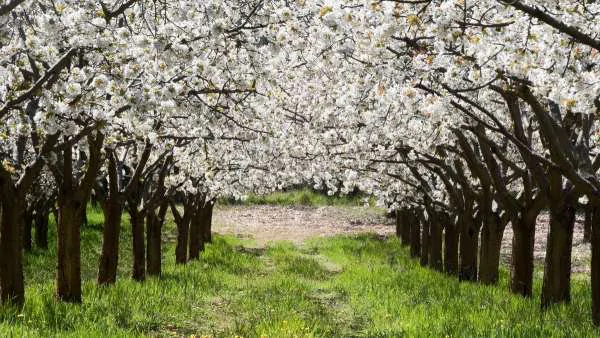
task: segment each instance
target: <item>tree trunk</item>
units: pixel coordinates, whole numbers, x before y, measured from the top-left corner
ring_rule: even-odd
[[[118,266],[119,252],[119,244],[120,228],[123,206],[119,201],[114,198],[108,198],[102,205],[104,217],[102,252],[100,257],[97,283],[100,285],[111,285],[116,282]]]
[[[400,240],[402,240],[402,211],[399,209],[395,211],[396,226],[395,230],[396,234],[396,237]]]
[[[49,214],[48,210],[40,210],[36,213],[35,220],[35,242],[37,247],[43,249],[48,249],[48,228],[49,220],[48,222]]]
[[[442,234],[443,229],[439,218],[433,217],[430,226],[430,264],[432,268],[438,271],[443,271],[443,266],[442,249],[443,245]]]
[[[145,268],[145,257],[144,224],[144,218],[141,214],[136,211],[131,211],[130,209],[130,213],[132,236],[133,263],[132,270],[132,278],[137,281],[144,281],[146,273]]]
[[[421,239],[421,251],[420,262],[421,266],[425,266],[429,265],[429,252],[430,248],[429,247],[430,243],[429,238],[430,240],[430,216],[427,220],[423,219],[421,222],[422,226]]]
[[[504,227],[501,223],[500,216],[496,213],[489,213],[485,218],[483,227],[481,233],[480,256],[479,265],[479,280],[484,284],[492,285],[498,283],[499,274],[500,256],[501,244],[503,235]]]
[[[447,274],[452,275],[457,275],[458,271],[458,258],[459,236],[459,232],[453,220],[448,220],[448,221],[445,227],[444,240],[444,269]]]
[[[2,303],[5,304],[10,303],[20,305],[24,304],[24,283],[22,257],[23,253],[21,233],[23,218],[22,213],[25,207],[25,202],[12,196],[8,197],[5,194],[5,198],[2,202],[2,208],[0,228],[0,291]]]
[[[26,210],[23,213],[23,234],[22,232],[23,246],[24,250],[28,252],[32,250],[32,232],[33,214]]]
[[[86,211],[82,201],[73,196],[70,192],[69,195],[64,195],[59,198],[59,207],[57,229],[57,298],[63,301],[77,303],[81,302],[81,283],[80,260],[80,241],[81,213]]]
[[[210,207],[210,203],[205,203],[201,208],[200,206],[195,216],[191,219],[189,238],[189,260],[195,260],[199,259],[199,254],[204,248],[204,229],[207,225],[205,224],[209,221]]]
[[[418,257],[420,253],[421,238],[420,229],[420,222],[418,218],[411,213],[410,217],[410,227],[411,231],[410,236],[411,245],[410,250],[411,257]]]
[[[168,208],[168,203],[164,203],[156,210],[151,210],[147,215],[147,270],[149,275],[158,276],[161,274],[162,248],[161,236],[165,213]]]
[[[411,237],[410,216],[409,211],[408,211],[404,209],[402,210],[401,211],[401,220],[402,224],[401,235],[401,244],[404,246],[409,246],[411,242]]]
[[[576,201],[569,193],[554,203],[550,203],[550,229],[548,233],[541,301],[542,308],[546,308],[553,304],[570,301],[571,259],[573,235],[573,231],[576,213]]]
[[[203,232],[203,239],[204,243],[212,243],[212,217],[213,213],[214,203],[210,202],[209,202],[207,206],[208,209],[206,218],[206,222],[204,223]]]
[[[512,253],[511,289],[513,293],[528,297],[532,296],[533,268],[533,258],[535,239],[535,227],[537,215],[528,215],[525,211],[521,216],[512,221],[513,231]]]
[[[177,239],[175,252],[176,264],[185,264],[187,261],[187,254],[189,238],[189,233],[191,213],[193,213],[192,205],[187,201],[184,205],[184,210],[183,215],[179,215],[175,205],[171,205],[172,212],[175,219],[177,230]]]
[[[592,226],[592,240],[591,245],[592,249],[591,266],[591,278],[592,300],[592,317],[594,325],[600,326],[600,223],[597,221],[600,220],[600,205],[594,203],[593,214],[594,223]]]
[[[460,253],[459,280],[464,281],[477,281],[477,258],[479,233],[477,223],[471,213],[468,212],[463,215],[462,219],[460,239]]]

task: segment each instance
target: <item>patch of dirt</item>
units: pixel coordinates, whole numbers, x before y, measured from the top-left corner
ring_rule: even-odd
[[[387,219],[383,211],[371,208],[355,207],[287,207],[264,205],[256,206],[220,206],[215,209],[213,215],[213,230],[222,234],[232,234],[242,238],[253,238],[259,246],[271,241],[284,240],[299,244],[309,238],[339,235],[348,235],[369,232],[384,236],[393,234],[395,230],[392,219]]]
[[[255,206],[218,206],[215,210],[213,216],[213,230],[222,234],[232,234],[240,238],[254,239],[259,247],[263,246],[270,241],[290,241],[297,245],[310,238],[365,233],[375,233],[383,238],[395,234],[394,220],[385,217],[385,212],[374,208],[352,207],[303,207],[299,206],[289,207],[262,205]],[[591,253],[590,244],[583,242],[583,215],[577,214],[574,232],[572,258],[572,271],[578,273],[590,273],[589,265]],[[548,212],[542,212],[537,220],[535,240],[534,258],[537,264],[543,264],[544,260],[549,226],[549,216]],[[506,265],[510,265],[513,232],[510,223],[506,228],[502,243],[502,260]]]

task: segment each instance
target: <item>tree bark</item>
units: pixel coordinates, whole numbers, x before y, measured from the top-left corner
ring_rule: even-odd
[[[36,213],[35,220],[35,242],[37,247],[43,249],[48,249],[48,227],[49,223],[48,219],[49,215],[49,210],[40,210]]]
[[[443,263],[442,252],[443,242],[442,235],[443,229],[440,223],[440,218],[436,217],[432,217],[432,220],[430,224],[430,245],[429,243],[430,251],[430,264],[432,268],[438,271],[443,271]]]
[[[207,218],[203,228],[203,239],[204,243],[212,243],[212,218],[214,206],[214,202],[210,201],[212,202],[208,202],[208,206],[207,207],[208,209],[207,214]]]
[[[537,214],[528,216],[526,212],[521,212],[524,214],[512,221],[513,231],[512,253],[511,258],[512,263],[511,280],[511,291],[516,294],[528,297],[532,296],[533,268],[533,258],[535,239],[535,229]]]
[[[207,202],[198,208],[197,212],[191,221],[190,227],[189,240],[189,260],[195,260],[199,259],[199,254],[204,248],[204,235],[203,230],[207,225],[208,220],[209,222],[210,210],[210,203]]]
[[[592,227],[592,238],[591,246],[592,250],[591,265],[592,313],[592,319],[595,326],[600,326],[600,223],[596,220],[600,220],[600,205],[595,202],[593,210],[593,218],[595,221]]]
[[[146,252],[147,274],[153,276],[158,276],[161,272],[161,225],[159,220],[154,211],[150,211],[146,217],[146,232],[147,248]]]
[[[480,255],[479,266],[479,281],[484,284],[490,285],[497,284],[499,276],[500,255],[501,245],[504,229],[502,222],[498,213],[492,212],[487,215],[484,219],[484,224],[481,233]]]
[[[23,214],[23,234],[22,232],[23,246],[24,250],[28,252],[32,250],[32,232],[33,214],[27,210],[25,210]]]
[[[165,202],[160,205],[157,210],[151,210],[147,215],[147,271],[149,275],[158,276],[162,273],[162,246],[161,237],[165,214],[168,209],[168,203]]]
[[[546,308],[553,304],[570,301],[571,263],[573,233],[576,211],[576,200],[570,193],[565,196],[561,196],[558,201],[550,202],[550,229],[548,233],[541,301],[542,308]]]
[[[85,211],[85,206],[83,201],[72,194],[66,195],[61,194],[59,198],[59,205],[57,231],[57,298],[63,301],[77,303],[81,302],[80,244],[81,213]]]
[[[177,239],[175,253],[176,264],[183,264],[187,263],[187,256],[189,237],[189,232],[191,217],[194,212],[193,208],[193,204],[189,201],[185,201],[183,206],[184,210],[183,215],[178,211],[176,206],[173,202],[171,205],[172,214],[173,214],[177,229]]]
[[[428,217],[427,221],[423,218],[421,222],[422,226],[421,239],[421,251],[420,262],[421,266],[429,266],[430,234],[430,217]]]
[[[479,234],[479,228],[476,224],[476,221],[470,212],[465,212],[462,218],[460,241],[460,250],[459,255],[460,259],[459,274],[459,280],[464,281],[477,281],[477,258]]]
[[[6,194],[6,191],[2,191],[5,197],[2,202],[2,208],[0,228],[0,291],[2,303],[5,304],[10,303],[18,305],[22,305],[25,299],[24,295],[23,258],[23,252],[21,234],[23,218],[22,213],[25,207],[25,200]]]
[[[410,238],[411,238],[410,216],[409,211],[405,209],[404,209],[402,210],[401,211],[401,219],[402,225],[401,244],[404,246],[409,246],[411,242]]]
[[[421,237],[420,222],[418,217],[411,212],[409,219],[411,220],[409,222],[411,231],[410,238],[411,243],[410,250],[411,257],[418,257],[420,253]]]
[[[445,226],[444,241],[444,269],[447,274],[452,275],[457,275],[458,271],[458,258],[459,236],[459,232],[455,223],[453,220],[449,220]]]
[[[144,217],[139,212],[130,210],[129,214],[130,213],[132,236],[133,263],[132,270],[132,278],[137,281],[144,281],[146,273],[145,268],[146,264],[145,259],[144,224]]]
[[[123,205],[117,199],[109,197],[107,200],[101,203],[104,216],[102,252],[100,257],[97,283],[100,285],[111,285],[116,282],[119,256],[119,244],[120,228],[123,209]]]

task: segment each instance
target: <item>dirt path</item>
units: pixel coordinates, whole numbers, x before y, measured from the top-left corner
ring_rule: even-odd
[[[260,206],[219,206],[215,209],[213,227],[216,232],[225,234],[233,234],[242,238],[250,238],[255,240],[257,245],[262,246],[271,241],[277,241],[284,240],[299,244],[309,238],[372,232],[386,237],[395,233],[394,220],[386,218],[383,210],[370,208],[354,207],[286,207],[262,205]],[[572,268],[574,272],[580,272],[589,273],[590,247],[589,243],[583,243],[583,218],[578,214],[574,232]],[[548,227],[548,213],[542,213],[538,218],[534,257],[537,264],[543,264],[547,239]],[[502,261],[509,265],[511,257],[512,230],[509,223],[504,235],[502,245]]]
[[[395,230],[392,221],[386,218],[383,211],[370,208],[366,209],[361,207],[286,207],[261,205],[262,206],[237,206],[217,207],[214,212],[214,230],[219,233],[234,234],[241,237],[254,239],[260,245],[270,241],[287,240],[298,244],[309,238],[347,234],[353,234],[369,232],[373,232],[384,236],[393,234]]]

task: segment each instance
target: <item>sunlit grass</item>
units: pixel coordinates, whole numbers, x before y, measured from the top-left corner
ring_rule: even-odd
[[[306,206],[364,206],[366,202],[372,206],[374,205],[374,199],[361,193],[357,193],[348,195],[343,195],[337,194],[333,196],[329,196],[323,193],[307,188],[300,189],[285,191],[279,191],[266,195],[249,194],[244,200],[225,199],[219,200],[220,204],[239,205],[268,205],[291,206],[297,205]]]
[[[471,283],[460,283],[455,279],[419,266],[394,239],[383,239],[369,235],[315,239],[300,247],[284,242],[272,243],[265,248],[245,247],[246,242],[230,236],[215,236],[214,244],[208,245],[200,260],[183,267],[174,265],[174,245],[170,242],[165,244],[163,274],[161,278],[151,278],[141,284],[128,278],[130,263],[130,238],[127,217],[123,220],[122,244],[119,279],[115,286],[100,288],[95,285],[96,269],[100,248],[102,217],[94,210],[90,210],[90,224],[83,229],[82,273],[84,278],[84,302],[80,306],[57,302],[54,297],[55,250],[37,251],[26,255],[27,300],[22,311],[7,308],[0,310],[0,336],[176,336],[204,335],[232,337],[236,335],[247,337],[331,337],[362,336],[475,337],[502,336],[525,337],[591,337],[600,335],[591,325],[589,283],[587,278],[573,278],[573,304],[554,308],[544,313],[539,310],[540,279],[537,273],[535,299],[525,299],[509,294],[507,286],[507,272],[503,270],[499,287],[488,287]],[[174,226],[167,224],[164,238],[171,238]]]

